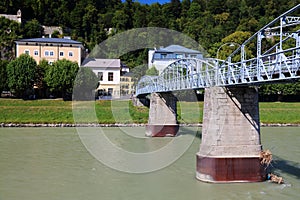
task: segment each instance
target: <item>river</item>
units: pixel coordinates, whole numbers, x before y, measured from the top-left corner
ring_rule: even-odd
[[[272,151],[274,158],[271,170],[284,178],[285,183],[281,185],[267,182],[254,183],[210,184],[195,180],[196,153],[199,148],[201,131],[194,128],[180,128],[181,133],[180,137],[192,142],[179,158],[158,170],[151,172],[128,173],[118,169],[113,169],[103,162],[98,161],[93,154],[88,151],[77,129],[73,128],[0,128],[0,200],[118,200],[150,200],[157,199],[168,200],[231,199],[300,199],[300,150],[299,146],[300,138],[300,127],[262,127],[261,134],[263,147]],[[111,142],[116,146],[129,152],[143,153],[147,151],[158,152],[171,142],[173,138],[144,138],[144,127],[128,128],[101,128]],[[148,164],[136,162],[136,165],[143,166]],[[88,132],[90,128],[80,129]],[[113,155],[110,159],[116,159]]]

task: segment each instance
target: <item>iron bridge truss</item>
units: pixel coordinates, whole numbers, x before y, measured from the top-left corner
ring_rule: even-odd
[[[295,80],[300,78],[300,16],[290,16],[291,13],[295,13],[300,8],[299,4],[278,17],[262,28],[242,44],[225,60],[221,60],[210,58],[201,60],[192,58],[188,59],[181,59],[174,62],[167,66],[159,76],[143,76],[138,83],[136,90],[136,95],[148,94],[155,92],[164,92],[180,90],[195,89],[217,86],[257,85],[261,84]],[[267,49],[264,45],[263,40],[269,40],[278,41],[275,45]],[[256,45],[256,56],[247,55],[248,49]]]

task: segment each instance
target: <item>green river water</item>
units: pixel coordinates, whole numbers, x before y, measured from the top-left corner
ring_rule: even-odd
[[[285,183],[280,185],[268,182],[254,183],[212,184],[202,182],[195,179],[196,155],[200,145],[201,131],[199,129],[195,138],[196,128],[181,128],[181,137],[193,142],[176,161],[156,171],[144,173],[129,173],[116,170],[109,167],[96,159],[85,147],[75,128],[0,128],[0,200],[155,200],[164,200],[235,199],[300,199],[300,127],[265,127],[260,130],[263,147],[272,151],[274,160],[272,164],[272,171],[284,177]],[[172,141],[172,138],[144,138],[144,127],[129,128],[102,128],[112,144],[121,149],[131,152],[141,153],[149,151],[157,152]],[[118,161],[118,156],[111,156],[109,152],[104,152],[109,159]],[[149,166],[144,162],[134,164],[138,166]],[[89,132],[92,128],[83,128],[80,130]],[[159,157],[160,162],[165,157]],[[177,147],[172,149],[176,151]]]

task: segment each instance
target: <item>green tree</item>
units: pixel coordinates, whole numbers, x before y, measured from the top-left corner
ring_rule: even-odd
[[[189,9],[191,4],[191,0],[182,0],[182,5],[181,16],[185,18],[187,17],[187,13]]]
[[[0,59],[12,60],[15,56],[14,47],[14,41],[20,38],[21,35],[20,26],[17,22],[9,20],[3,17],[0,17]]]
[[[26,98],[31,94],[32,94],[33,87],[36,74],[37,65],[35,60],[33,58],[26,54],[22,54],[22,55],[9,63],[7,67],[8,85],[8,86],[13,93],[18,97]]]
[[[92,26],[96,24],[97,24],[98,12],[98,11],[95,6],[89,4],[85,9],[85,13],[82,20],[83,20],[82,29],[83,27],[85,40],[89,40],[89,37],[87,36],[91,35],[92,32],[94,27]]]
[[[27,21],[24,26],[23,30],[23,34],[25,38],[38,38],[42,36],[44,31],[43,27],[42,27],[36,19],[32,19],[34,20]]]
[[[51,35],[52,38],[59,38],[60,36],[60,32],[58,30],[54,30]]]
[[[44,60],[41,60],[37,67],[36,76],[35,85],[38,89],[38,93],[37,94],[39,98],[43,98],[47,96],[47,90],[48,88],[45,79],[45,74],[49,67],[51,67],[47,60],[43,59]]]
[[[122,32],[122,31],[126,30],[127,26],[126,26],[129,20],[129,18],[124,11],[125,10],[120,10],[116,11],[112,20],[112,22],[114,26],[117,30],[118,32]]]
[[[144,65],[140,65],[135,67],[130,71],[134,74],[134,80],[135,84],[138,80],[140,80],[141,77],[145,75],[148,68],[148,65],[146,64],[142,64]]]
[[[147,19],[147,15],[145,13],[149,12],[148,11],[146,6],[142,6],[140,3],[136,2],[134,5],[135,11],[133,14],[133,27],[135,28],[139,28],[146,27],[148,22]]]
[[[155,3],[150,5],[148,14],[147,15],[148,26],[153,27],[166,27],[167,21],[167,20],[164,16],[163,12],[162,11],[161,5],[159,3]]]
[[[6,68],[8,64],[8,61],[4,60],[0,60],[0,95],[2,91],[7,90],[8,86],[7,85],[7,72]]]
[[[295,83],[281,84],[270,84],[262,85],[259,90],[260,94],[264,97],[273,96],[277,97],[273,100],[279,101],[283,101],[284,97],[290,95],[300,95],[300,83],[299,81]]]
[[[64,60],[59,60],[53,63],[52,66],[47,69],[45,76],[45,80],[51,92],[54,92],[61,95],[64,99],[69,99],[69,98],[72,93],[74,83],[77,72],[79,68],[77,63],[69,61],[70,60],[62,59]]]
[[[98,78],[94,72],[89,68],[84,67],[80,67],[75,80],[74,87],[74,98],[77,100],[94,100],[95,96],[95,89],[97,88],[98,84]]]
[[[159,75],[159,73],[157,69],[155,68],[157,67],[152,67],[148,69],[147,68],[146,75],[155,76]]]

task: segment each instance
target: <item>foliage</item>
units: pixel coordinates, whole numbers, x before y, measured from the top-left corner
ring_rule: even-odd
[[[39,98],[42,98],[47,96],[47,85],[45,79],[45,74],[48,68],[51,67],[47,60],[43,59],[43,61],[42,59],[37,67],[35,83],[35,85],[38,89],[38,93],[37,94]]]
[[[0,60],[0,95],[1,93],[1,92],[8,89],[7,82],[7,72],[6,68],[8,64],[8,61],[2,60]]]
[[[37,65],[35,60],[33,58],[26,54],[22,54],[22,55],[9,63],[7,67],[8,85],[8,86],[12,92],[13,91],[16,96],[26,98],[33,93],[32,92],[35,78],[36,74]]]
[[[22,25],[4,18],[0,17],[0,55],[1,59],[11,60],[15,57],[14,46],[14,41],[21,38],[32,37],[41,37],[41,25],[54,26],[61,26],[64,30],[64,34],[69,34],[73,39],[81,41],[89,50],[90,53],[99,44],[114,35],[133,28],[152,27],[160,27],[178,31],[183,33],[190,37],[197,42],[212,56],[216,56],[219,47],[223,44],[233,42],[240,44],[262,27],[289,9],[298,4],[296,0],[290,1],[284,1],[264,0],[260,1],[246,0],[212,0],[208,1],[200,0],[171,0],[167,3],[142,4],[137,1],[129,0],[59,0],[55,1],[37,0],[6,0],[0,2],[0,13],[15,14],[20,7],[22,13],[23,23]],[[115,43],[111,42],[111,45],[104,50],[109,50],[110,54],[104,57],[111,58],[121,57],[123,63],[131,68],[137,79],[145,74],[146,68],[143,64],[147,62],[147,51],[141,50],[128,53],[121,51],[127,48],[118,42]],[[234,49],[229,46],[224,46],[219,52],[219,57],[225,59]],[[251,45],[246,47],[246,57],[250,58],[256,55],[256,45]],[[160,37],[160,34],[150,33],[146,35],[147,39],[139,42],[143,44],[147,41],[151,41],[153,35]],[[269,89],[261,91],[268,93],[268,90],[280,90],[275,86],[267,86]],[[264,40],[267,48],[275,41]],[[131,35],[126,41],[130,42],[136,35]],[[152,47],[164,46],[164,44],[153,44]],[[59,37],[56,32],[53,37]],[[124,54],[118,54],[117,49]],[[168,40],[168,37],[162,36]]]
[[[42,37],[44,31],[43,28],[36,19],[32,19],[34,20],[27,21],[24,26],[23,29],[23,37],[26,38],[37,38]]]
[[[300,82],[298,81],[299,82],[282,84],[262,85],[259,90],[259,91],[262,97],[262,99],[267,99],[271,100],[275,97],[274,101],[283,101],[285,96],[300,96]],[[268,98],[268,96],[273,97],[272,99]]]
[[[152,67],[148,69],[147,68],[146,75],[155,76],[159,75],[159,73],[155,66]]]
[[[141,65],[137,66],[131,70],[134,75],[134,80],[135,82],[139,80],[141,77],[145,75],[148,68],[148,65],[146,64]]]
[[[95,89],[97,88],[99,79],[98,78],[94,72],[89,68],[84,67],[80,67],[75,80],[74,87],[74,96],[76,100],[94,100],[95,96]]]
[[[73,87],[77,72],[79,68],[77,63],[69,61],[70,60],[62,59],[64,60],[59,60],[53,63],[52,66],[47,68],[45,75],[45,80],[50,90],[50,91],[54,92],[58,94],[61,94],[64,99],[68,99],[72,93]]]
[[[0,59],[12,60],[15,56],[14,45],[14,41],[20,38],[21,35],[20,26],[17,22],[9,20],[3,17],[0,17]]]

